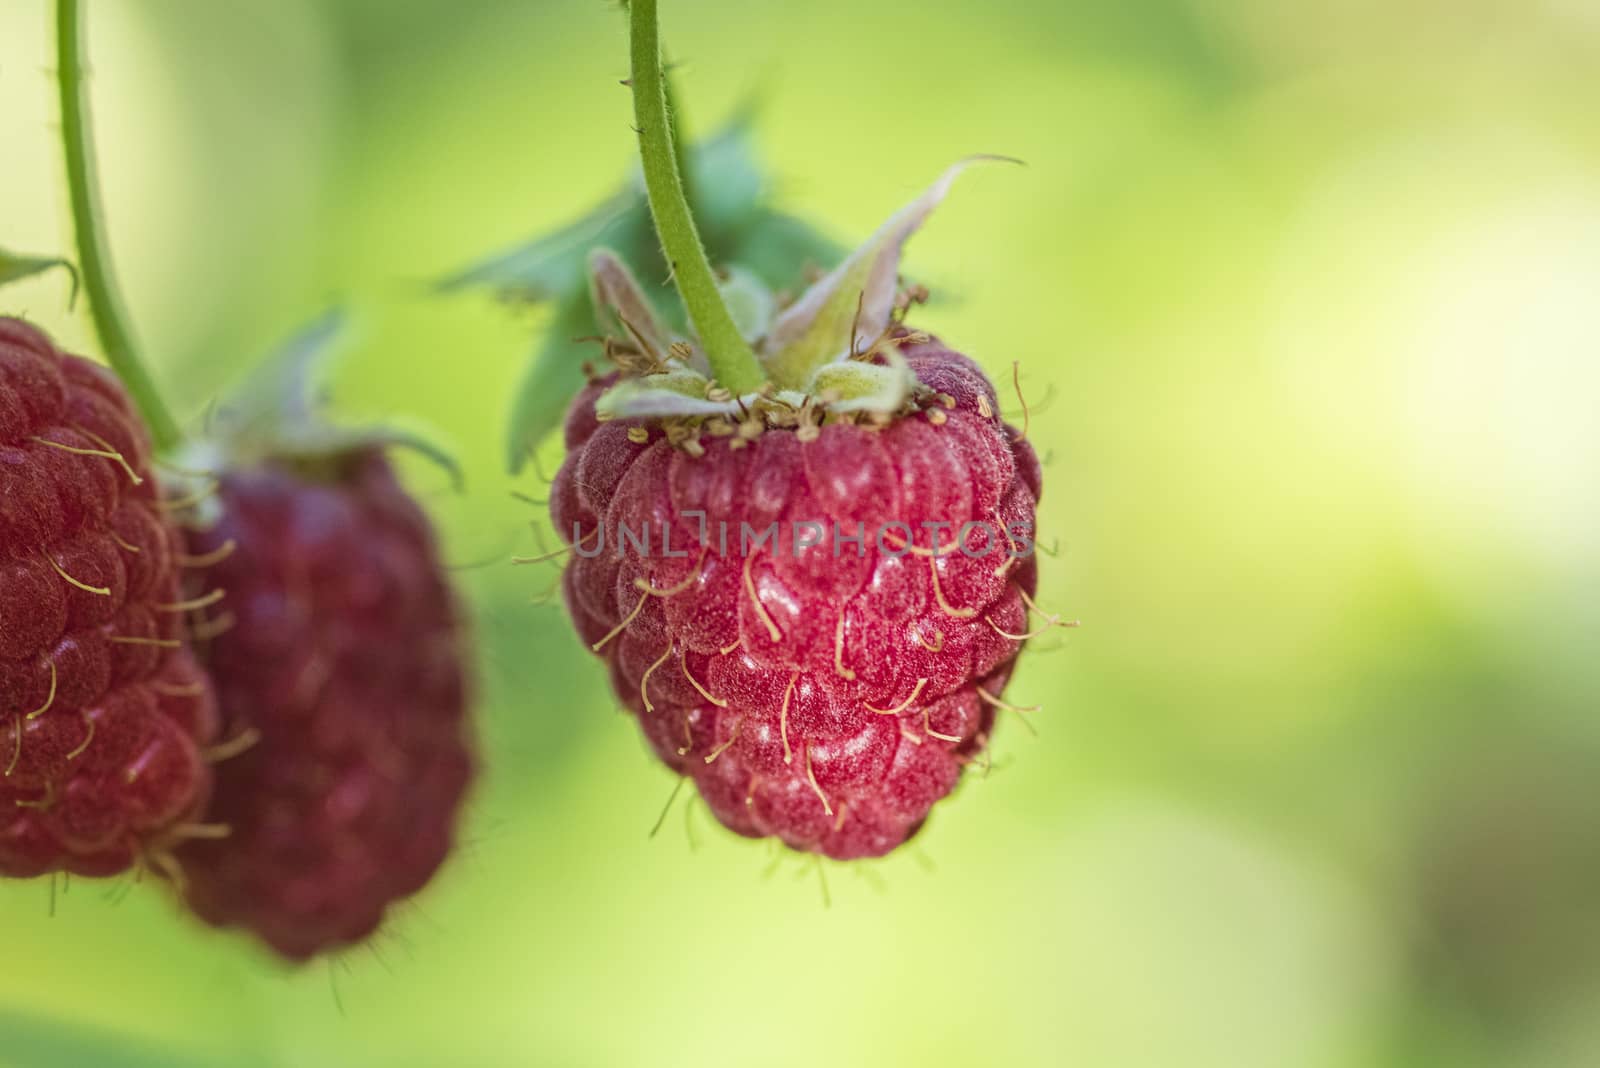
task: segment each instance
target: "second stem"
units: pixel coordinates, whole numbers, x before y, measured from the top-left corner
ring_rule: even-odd
[[[81,272],[93,322],[107,360],[124,383],[148,425],[156,447],[165,450],[180,444],[181,435],[134,343],[110,261],[96,183],[90,118],[83,78],[84,29],[78,0],[57,0],[57,75],[61,112],[61,130],[72,215]]]

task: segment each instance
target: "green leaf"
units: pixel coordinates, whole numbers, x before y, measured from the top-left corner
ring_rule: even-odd
[[[776,312],[776,303],[771,289],[752,272],[738,265],[728,265],[726,278],[719,282],[718,289],[741,335],[753,343],[764,337],[770,328]]]
[[[169,1048],[155,1048],[130,1036],[88,1026],[80,1021],[55,1020],[22,1014],[11,1010],[0,1010],[0,1035],[5,1036],[0,1044],[6,1064],[20,1066],[92,1065],[96,1068],[200,1068],[205,1064],[217,1068],[218,1062],[211,1058],[193,1057]],[[262,1058],[252,1056],[245,1060],[223,1063],[262,1064]]]
[[[728,250],[726,259],[752,271],[774,290],[788,290],[795,294],[804,288],[807,270],[830,270],[845,257],[846,249],[799,217],[769,210],[746,224],[736,236],[735,242]]]
[[[0,285],[11,283],[51,269],[63,269],[71,275],[71,289],[69,299],[69,307],[75,304],[79,289],[79,276],[76,266],[65,258],[19,255],[0,248]]]
[[[595,315],[587,287],[577,284],[558,301],[555,314],[513,397],[507,441],[507,465],[512,474],[518,474],[548,432],[560,425],[567,407],[573,397],[586,384],[582,366],[601,352],[592,342],[583,342],[576,339],[593,333]]]
[[[887,327],[894,306],[901,253],[906,242],[944,198],[957,177],[974,161],[1000,157],[973,157],[951,166],[927,191],[898,212],[844,262],[819,281],[781,314],[769,335],[765,363],[774,381],[787,388],[809,380],[818,367],[869,347]]]
[[[650,232],[648,211],[641,195],[627,189],[611,197],[587,215],[553,233],[476,263],[438,282],[437,289],[447,293],[473,288],[487,288],[506,296],[534,303],[559,298],[584,277],[589,250],[600,245],[614,245],[621,248],[635,248]]]
[[[644,276],[665,275],[667,269],[656,244],[641,176],[634,170],[619,190],[590,212],[553,232],[479,261],[437,282],[438,290],[445,293],[483,287],[509,297],[537,303],[560,298],[585,276],[587,255],[595,247],[608,246]],[[714,260],[759,215],[768,180],[757,159],[752,136],[754,109],[742,108],[720,131],[693,149],[690,160],[696,189],[702,191],[694,206]]]
[[[702,237],[714,262],[728,252],[737,235],[762,215],[769,191],[770,179],[761,163],[754,139],[756,109],[753,102],[747,100],[714,135],[694,145],[689,156],[690,182],[694,198],[691,204]]]

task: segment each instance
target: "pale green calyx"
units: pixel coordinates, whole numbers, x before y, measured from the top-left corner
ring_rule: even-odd
[[[973,162],[1004,157],[971,157],[952,166],[923,194],[898,212],[849,257],[780,311],[775,296],[751,273],[731,266],[719,281],[720,292],[745,341],[754,349],[768,381],[760,389],[736,396],[719,387],[694,340],[671,336],[662,326],[637,281],[615,253],[599,249],[590,256],[591,290],[610,358],[621,367],[625,377],[600,397],[595,407],[601,418],[722,419],[746,423],[754,414],[780,424],[807,423],[800,410],[892,416],[910,404],[919,383],[899,352],[897,311],[905,309],[898,282],[903,246],[943,199],[960,173]]]

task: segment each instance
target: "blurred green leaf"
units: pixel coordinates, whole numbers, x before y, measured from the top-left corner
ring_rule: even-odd
[[[626,248],[637,246],[640,233],[648,230],[648,216],[639,214],[643,203],[633,191],[622,191],[606,200],[592,212],[548,235],[475,264],[437,283],[441,293],[486,286],[507,297],[527,302],[540,302],[559,298],[584,271],[588,252],[596,246],[612,244]]]
[[[594,331],[594,312],[587,286],[576,286],[561,300],[514,396],[508,431],[506,459],[510,472],[518,472],[549,430],[560,424],[570,399],[584,384],[583,363],[601,351],[592,343],[577,340]]]
[[[127,1036],[88,1027],[80,1023],[40,1018],[0,1009],[0,1061],[10,1068],[64,1068],[68,1066],[92,1066],[96,1068],[222,1068],[214,1059],[199,1060],[175,1052],[169,1048],[155,1048],[134,1042]]]
[[[587,274],[587,253],[598,246],[609,246],[638,267],[659,266],[662,275],[666,268],[656,244],[643,182],[635,169],[620,189],[590,212],[555,231],[473,264],[437,283],[441,292],[487,287],[510,299],[536,303],[560,298],[576,280]],[[715,254],[723,246],[737,242],[760,217],[768,181],[757,156],[752,136],[753,108],[744,107],[713,136],[691,150],[692,183],[698,194],[694,207],[703,238]]]
[[[723,258],[727,245],[765,213],[764,204],[770,192],[770,178],[761,162],[754,140],[756,109],[753,102],[745,102],[715,134],[694,146],[689,157],[692,208],[702,236],[714,260]],[[642,181],[634,183],[642,190]]]
[[[56,268],[66,270],[71,275],[71,288],[68,306],[75,304],[79,289],[79,276],[76,266],[68,260],[60,257],[44,257],[21,255],[0,248],[0,285],[11,283]]]
[[[727,258],[751,270],[767,284],[779,291],[800,289],[809,271],[829,269],[845,257],[844,247],[821,233],[799,217],[769,210],[744,226],[729,249]]]

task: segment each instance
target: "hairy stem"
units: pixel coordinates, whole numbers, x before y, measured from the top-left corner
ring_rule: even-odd
[[[695,177],[690,168],[689,142],[686,137],[681,94],[670,64],[663,63],[663,89],[668,119],[668,126],[680,183],[684,191],[684,199],[689,206],[691,217],[696,203]]]
[[[685,192],[685,198],[692,211],[697,202],[695,197],[694,178],[689,165],[689,147],[691,143],[685,133],[685,123],[683,117],[682,98],[672,64],[663,58],[663,87],[668,117],[668,123],[680,180]],[[630,13],[630,0],[621,0],[621,7],[625,15]]]
[[[718,383],[737,394],[755,390],[766,380],[758,359],[740,334],[721,297],[686,198],[674,149],[661,62],[656,0],[630,0],[630,20],[632,59],[632,87],[645,181],[655,225],[677,287]]]
[[[90,118],[83,76],[83,22],[79,0],[57,0],[57,81],[60,99],[62,139],[79,264],[94,326],[108,362],[123,381],[149,427],[155,446],[166,451],[181,442],[181,432],[162,400],[132,338],[110,260],[95,176]]]

